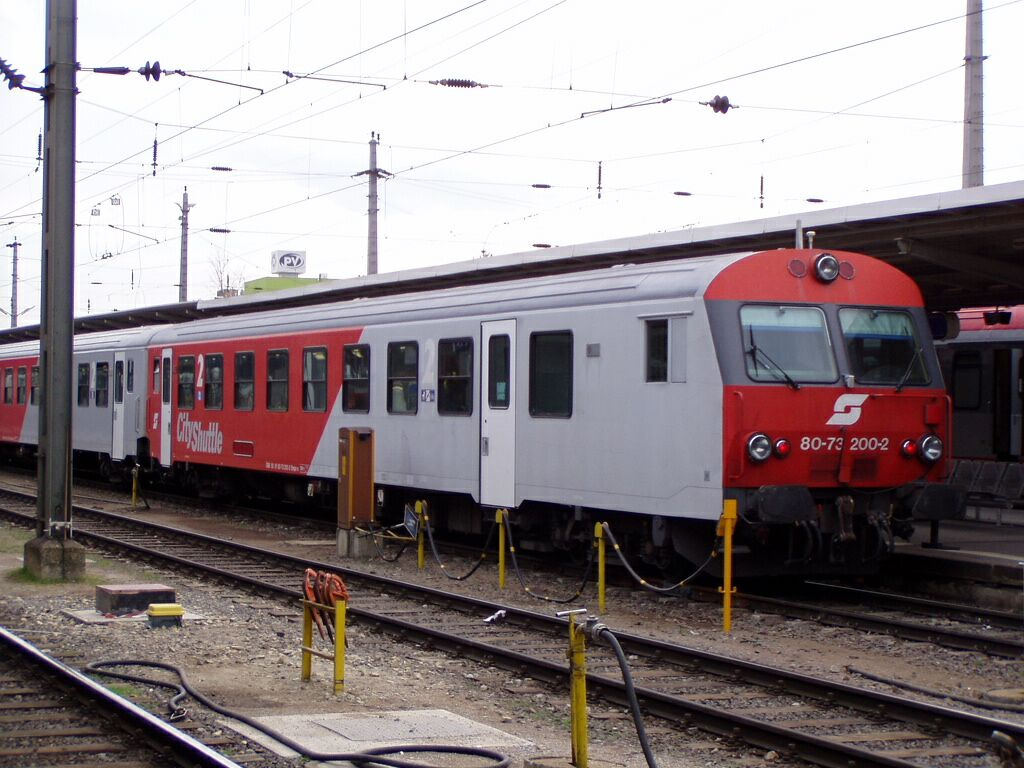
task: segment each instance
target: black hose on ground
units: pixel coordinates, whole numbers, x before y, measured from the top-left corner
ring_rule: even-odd
[[[325,761],[349,761],[359,766],[382,765],[397,768],[429,768],[430,764],[386,756],[398,753],[431,753],[480,757],[487,760],[486,768],[508,768],[512,759],[495,751],[477,747],[466,747],[455,745],[407,745],[382,747],[353,753],[328,753],[309,750],[306,746],[260,723],[255,719],[231,710],[216,703],[192,687],[184,671],[179,667],[161,662],[137,660],[110,660],[90,663],[84,668],[85,672],[157,687],[172,689],[178,692],[167,702],[172,719],[179,719],[185,715],[185,710],[180,706],[185,697],[189,696],[214,712],[241,722],[261,732],[310,760]],[[175,683],[118,672],[109,671],[108,667],[147,667],[165,670],[178,676],[179,683]]]
[[[601,624],[596,624],[592,629],[594,639],[603,639],[613,649],[618,661],[626,689],[630,709],[637,735],[649,768],[658,768],[657,762],[651,749],[646,731],[627,658],[619,642],[610,629]]]

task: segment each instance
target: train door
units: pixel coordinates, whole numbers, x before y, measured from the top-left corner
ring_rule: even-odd
[[[114,371],[112,417],[112,437],[111,458],[116,461],[124,459],[125,413],[125,376],[126,354],[122,351],[114,353]]]
[[[511,507],[515,505],[515,393],[513,389],[515,378],[515,319],[482,323],[480,395],[481,411],[480,444],[480,503],[485,506],[500,507]]]
[[[162,350],[161,373],[161,443],[160,462],[165,466],[171,466],[172,462],[171,448],[172,444],[171,425],[172,416],[171,403],[172,377],[172,351],[169,347]]]

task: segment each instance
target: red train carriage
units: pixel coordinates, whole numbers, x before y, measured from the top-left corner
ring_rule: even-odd
[[[950,415],[920,293],[910,279],[892,267],[859,254],[788,249],[615,268],[230,316],[139,330],[127,342],[108,334],[76,338],[76,364],[85,372],[87,405],[75,410],[76,457],[94,455],[114,466],[136,463],[205,494],[252,494],[333,504],[338,472],[337,436],[340,428],[367,427],[376,430],[375,478],[382,517],[399,518],[405,502],[430,498],[437,522],[454,531],[479,532],[493,519],[493,507],[508,507],[521,545],[562,551],[589,547],[594,521],[609,520],[629,551],[658,563],[702,562],[712,547],[724,500],[737,499],[740,573],[846,573],[873,570],[912,517],[931,519],[962,515],[962,497],[943,481]],[[11,431],[16,420],[32,420],[34,405],[6,404],[0,393],[0,435],[30,448],[33,435]],[[18,402],[18,368],[32,366],[31,350],[0,350],[0,370],[12,369],[12,398]],[[121,408],[100,406],[113,370],[115,399]],[[97,431],[115,439],[78,444]],[[131,392],[123,380],[130,362],[134,372]]]

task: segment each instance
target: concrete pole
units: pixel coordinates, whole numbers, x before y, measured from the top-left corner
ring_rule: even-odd
[[[182,203],[178,205],[181,210],[181,240],[180,261],[179,284],[179,294],[178,298],[179,302],[187,302],[187,270],[188,248],[188,211],[195,205],[190,205],[188,201],[187,186],[183,193],[183,198]]]
[[[983,185],[983,147],[983,62],[985,58],[983,53],[982,16],[983,5],[981,0],[967,0],[965,70],[964,125],[962,186],[965,188]]]
[[[72,420],[71,399],[73,328],[74,215],[77,37],[77,0],[47,0],[44,133],[43,234],[40,345],[40,372],[43,396],[39,412],[38,502],[37,537],[25,545],[25,569],[42,578],[79,579],[84,572],[84,548],[72,542],[71,471]]]
[[[15,237],[15,241],[6,245],[12,249],[12,277],[11,300],[11,309],[10,313],[11,321],[11,328],[17,327],[18,307],[17,294],[18,272],[18,249],[20,244]]]
[[[368,240],[367,263],[367,275],[377,274],[378,268],[378,236],[377,215],[378,211],[377,192],[378,171],[377,166],[377,148],[378,142],[375,134],[372,134],[370,144],[370,156],[368,206]]]

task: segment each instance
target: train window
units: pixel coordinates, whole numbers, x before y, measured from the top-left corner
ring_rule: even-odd
[[[101,407],[106,408],[109,404],[109,362],[98,362],[96,366],[95,403],[96,407]]]
[[[90,387],[90,365],[87,363],[79,363],[77,370],[77,403],[79,407],[88,407],[90,399],[89,393]]]
[[[899,386],[927,384],[929,380],[922,353],[922,346],[918,340],[911,315],[905,311],[868,308],[843,308],[838,311],[849,363],[858,384],[883,384]]]
[[[152,390],[153,394],[159,394],[161,391],[161,362],[159,357],[153,359],[152,372],[153,372],[152,379]]]
[[[507,409],[511,401],[510,352],[510,337],[506,335],[492,335],[488,341],[488,406],[497,409]]]
[[[195,356],[181,356],[178,361],[178,373],[177,404],[179,409],[193,409],[195,401]]]
[[[646,382],[666,382],[668,378],[668,321],[664,319],[646,321]]]
[[[326,411],[327,391],[327,350],[323,347],[309,348],[303,350],[303,411],[322,412]]]
[[[135,368],[133,360],[129,359],[127,361],[126,390],[129,394],[134,392]]]
[[[122,404],[124,400],[124,360],[116,360],[114,366],[114,404]]]
[[[4,372],[4,385],[3,402],[6,404],[13,404],[14,400],[14,368],[6,368]]]
[[[39,397],[39,366],[34,366],[31,368],[30,381],[30,386],[29,401],[31,405],[37,405]]]
[[[979,410],[982,406],[982,361],[980,352],[956,352],[953,359],[952,376],[952,402],[955,410]]]
[[[165,364],[156,368],[160,373],[160,388],[163,403],[169,405],[171,401],[171,358],[167,356]]]
[[[26,403],[27,385],[27,371],[26,367],[22,366],[17,369],[17,391],[16,400],[17,404],[22,405]]]
[[[204,386],[204,403],[206,409],[219,410],[223,408],[224,392],[224,368],[223,355],[219,354],[205,355]]]
[[[572,364],[573,338],[570,331],[531,333],[530,343],[529,408],[531,416],[540,417],[570,417],[572,410],[572,396],[573,368]]]
[[[784,383],[795,387],[798,382],[832,382],[838,378],[834,355],[826,327],[824,313],[818,308],[775,305],[747,305],[740,308],[741,331],[747,375],[754,381]]]
[[[272,350],[267,353],[267,391],[266,408],[271,411],[287,411],[289,406],[289,350]]]
[[[458,415],[470,415],[473,410],[473,386],[472,377],[473,355],[473,341],[469,338],[443,339],[438,342],[438,410],[439,414]]]
[[[234,368],[234,407],[237,410],[250,411],[254,410],[255,356],[253,352],[235,353]]]
[[[368,413],[370,404],[370,349],[368,345],[345,345],[343,349],[344,366],[343,377],[343,412],[353,412]]]
[[[388,344],[387,377],[387,409],[390,414],[416,414],[418,407],[418,344],[414,342],[394,342]]]

